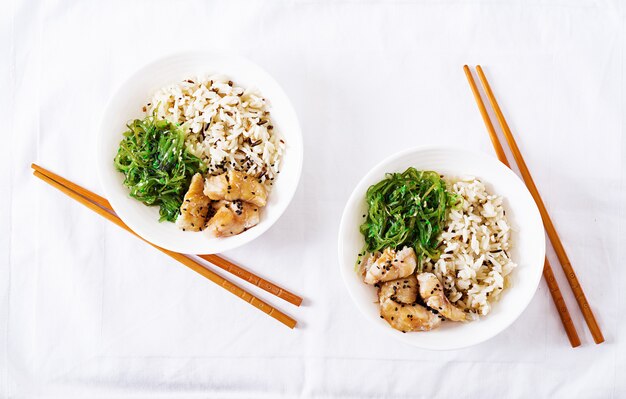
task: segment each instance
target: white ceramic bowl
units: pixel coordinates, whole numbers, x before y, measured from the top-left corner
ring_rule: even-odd
[[[301,172],[303,152],[301,132],[296,114],[287,96],[272,77],[255,64],[237,55],[219,52],[194,52],[169,56],[151,63],[134,73],[113,95],[104,113],[99,133],[97,162],[101,183],[106,196],[116,212],[128,226],[145,239],[159,246],[173,251],[192,254],[209,254],[222,252],[246,244],[264,233],[282,215],[295,193]],[[238,235],[225,238],[211,238],[206,233],[184,232],[169,222],[159,223],[158,207],[149,207],[129,196],[129,190],[122,184],[124,175],[116,170],[113,162],[128,121],[144,117],[141,108],[159,87],[178,82],[187,77],[217,73],[229,76],[239,86],[257,88],[270,105],[271,118],[277,132],[283,136],[286,146],[280,175],[275,181],[266,206],[262,211],[260,224]]]
[[[441,350],[457,349],[477,344],[491,338],[511,325],[525,309],[534,295],[541,277],[545,253],[545,239],[541,218],[535,203],[522,181],[509,169],[496,159],[484,154],[443,147],[426,147],[405,150],[386,159],[372,169],[358,184],[351,195],[344,210],[339,231],[339,264],[344,282],[357,307],[371,322],[396,338],[414,346],[426,349]],[[379,315],[375,288],[365,284],[355,271],[356,256],[364,247],[364,240],[359,231],[359,227],[367,210],[365,196],[367,188],[383,179],[386,173],[403,171],[410,166],[423,170],[433,170],[448,176],[475,176],[485,183],[490,192],[503,196],[507,218],[513,229],[511,258],[519,265],[511,274],[511,286],[503,292],[501,297],[488,315],[476,321],[465,323],[443,322],[440,328],[427,332],[403,333],[391,328]]]

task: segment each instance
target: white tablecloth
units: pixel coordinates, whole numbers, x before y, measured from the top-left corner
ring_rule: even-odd
[[[245,1],[10,1],[2,4],[0,15],[0,112],[2,148],[0,159],[0,396],[13,398],[160,397],[166,398],[375,397],[481,398],[564,397],[599,398],[626,396],[626,360],[623,289],[626,234],[625,23],[623,3],[607,1]],[[492,153],[491,145],[461,68],[464,63],[484,65],[607,339],[595,346],[550,248],[549,255],[584,345],[574,350],[569,345],[544,282],[526,311],[507,331],[481,345],[460,351],[432,352],[409,347],[372,328],[350,301],[338,274],[336,237],[340,215],[347,197],[360,177],[381,159],[405,147],[426,144],[450,144]],[[295,199],[280,221],[259,240],[224,255],[307,298],[299,309],[247,286],[298,319],[300,325],[292,331],[30,176],[29,164],[34,161],[100,193],[94,162],[95,135],[102,111],[113,90],[134,70],[157,57],[184,49],[226,48],[251,58],[275,76],[292,100],[304,131],[305,167]]]

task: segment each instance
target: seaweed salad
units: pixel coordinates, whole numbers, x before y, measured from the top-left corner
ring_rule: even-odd
[[[127,125],[128,130],[124,134],[114,161],[115,167],[125,175],[124,185],[130,189],[130,196],[148,205],[159,205],[160,221],[175,221],[179,213],[182,202],[193,175],[198,172],[202,173],[207,169],[199,158],[188,152],[185,146],[185,134],[181,128],[164,119],[160,120],[153,116],[149,116],[144,119],[136,119]]]
[[[360,226],[360,230],[364,237],[367,252],[377,252],[389,247],[399,249],[404,246],[412,247],[415,251],[418,258],[418,269],[424,257],[435,258],[439,255],[440,234],[444,228],[447,210],[458,205],[461,199],[447,191],[445,182],[438,173],[431,171],[419,171],[410,166],[406,171],[399,173],[388,173],[385,179],[367,189],[366,199],[368,206],[368,211],[364,223]]]

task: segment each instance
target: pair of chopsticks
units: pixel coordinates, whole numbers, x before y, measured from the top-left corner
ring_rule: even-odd
[[[508,125],[492,91],[482,68],[479,64],[476,69],[484,91],[487,96],[525,183],[536,203],[540,212],[545,229],[584,318],[596,344],[601,344],[604,340],[603,335],[563,246],[536,186]],[[547,257],[545,258],[543,273],[572,347],[576,347],[581,344],[580,340]],[[499,160],[510,168],[509,162],[489,116],[485,105],[469,68],[466,64],[463,68],[489,134],[492,143]]]
[[[108,201],[104,198],[62,177],[35,164],[30,165],[34,170],[34,175],[105,218],[143,240],[152,246],[235,295],[239,297],[290,328],[295,328],[297,321],[219,275],[192,258],[186,255],[167,250],[150,243],[139,236],[134,232],[116,215]],[[244,269],[217,255],[198,255],[199,257],[248,282],[296,306],[301,306],[302,298]]]

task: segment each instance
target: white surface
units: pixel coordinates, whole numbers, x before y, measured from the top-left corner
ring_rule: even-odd
[[[420,348],[435,350],[451,350],[472,346],[494,337],[512,324],[526,308],[535,294],[543,269],[545,253],[544,230],[538,208],[522,180],[496,158],[487,154],[450,147],[436,147],[420,147],[404,150],[383,160],[368,172],[357,185],[348,200],[341,219],[338,238],[339,268],[347,289],[359,310],[374,324],[394,338]],[[474,176],[483,182],[490,193],[502,196],[508,223],[511,227],[511,257],[517,264],[509,279],[510,286],[502,294],[500,299],[485,318],[469,323],[444,323],[438,328],[427,333],[405,333],[392,329],[386,321],[381,318],[375,288],[364,283],[362,277],[354,273],[357,255],[366,245],[359,228],[368,209],[365,197],[369,187],[381,181],[387,173],[404,172],[409,166],[421,170],[434,170],[449,177]]]
[[[144,397],[153,393],[163,397],[398,397],[562,397],[601,398],[626,396],[626,342],[624,292],[626,248],[626,141],[624,136],[626,51],[623,3],[607,1],[368,1],[363,3],[319,1],[73,1],[4,1],[0,21],[0,109],[3,154],[0,158],[0,397]],[[461,68],[464,63],[482,63],[560,234],[607,340],[603,345],[594,345],[551,249],[548,253],[582,339],[582,347],[571,350],[543,281],[529,307],[507,331],[480,345],[460,351],[430,352],[390,340],[355,311],[338,273],[336,240],[342,207],[359,178],[380,160],[401,149],[417,145],[455,145],[492,154],[491,145]],[[294,200],[277,224],[249,245],[225,255],[307,298],[301,309],[269,299],[300,321],[293,332],[31,177],[29,163],[37,162],[100,193],[93,151],[99,119],[111,92],[135,70],[157,56],[192,48],[233,48],[274,75],[295,106],[303,130],[305,156],[302,179]]]
[[[234,54],[204,51],[176,54],[155,60],[132,74],[112,97],[105,110],[98,134],[97,156],[100,181],[104,193],[116,212],[133,231],[154,244],[173,251],[189,254],[214,254],[240,247],[260,236],[272,226],[284,212],[295,194],[302,169],[302,138],[297,116],[287,96],[274,79],[252,62]],[[224,73],[241,87],[257,89],[269,104],[272,121],[278,133],[285,141],[285,152],[282,158],[280,174],[273,185],[267,204],[261,211],[261,221],[254,228],[232,237],[214,238],[205,233],[184,232],[173,223],[159,223],[158,207],[147,207],[129,196],[129,191],[123,184],[124,176],[116,170],[112,161],[116,154],[128,121],[142,117],[141,106],[145,104],[159,88],[193,77]]]

